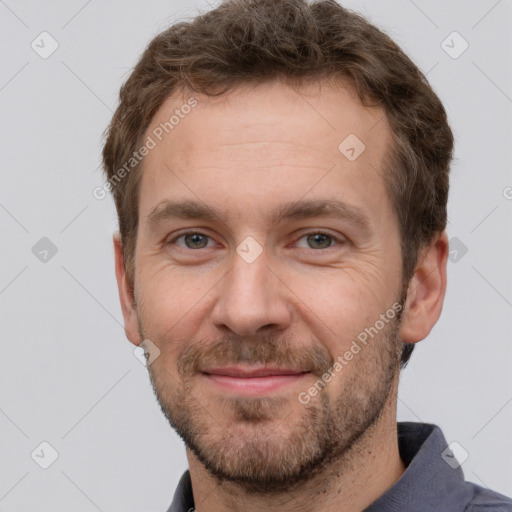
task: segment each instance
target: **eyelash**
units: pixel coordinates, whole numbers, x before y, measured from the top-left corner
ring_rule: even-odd
[[[310,249],[314,251],[324,251],[328,249],[331,249],[337,245],[342,245],[347,242],[345,239],[342,239],[328,233],[321,231],[313,231],[304,234],[296,240],[298,241],[302,239],[311,235],[315,235],[319,234],[330,238],[334,243],[325,248],[317,249],[308,247],[303,249]],[[179,235],[168,241],[166,245],[175,244],[177,240],[178,240],[189,235],[194,235],[194,234],[206,237],[210,240],[213,240],[210,236],[203,233],[199,231],[188,231]],[[201,249],[205,249],[209,247],[207,247],[196,249],[192,249],[187,247],[177,246],[181,249],[192,251],[198,251]]]

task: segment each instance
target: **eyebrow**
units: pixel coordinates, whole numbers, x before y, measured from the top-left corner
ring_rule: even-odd
[[[363,231],[371,232],[371,222],[364,210],[340,200],[317,199],[319,200],[302,200],[282,204],[270,213],[270,219],[273,225],[277,224],[284,220],[297,220],[318,217],[329,217],[347,220]],[[147,216],[147,222],[150,228],[155,228],[163,222],[174,219],[203,220],[218,220],[222,217],[212,209],[204,204],[190,200],[175,201],[165,200],[156,205]]]

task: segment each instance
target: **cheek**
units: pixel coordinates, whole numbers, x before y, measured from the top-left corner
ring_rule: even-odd
[[[357,335],[369,325],[373,325],[380,313],[386,310],[386,291],[380,289],[381,283],[377,278],[370,280],[366,277],[362,278],[359,270],[339,269],[337,271],[313,276],[295,276],[292,289],[297,298],[294,303],[300,317],[323,343],[328,344],[331,352],[337,354],[345,349]]]
[[[162,351],[170,354],[180,354],[183,343],[196,334],[195,330],[200,323],[199,319],[203,314],[204,305],[207,301],[208,293],[205,284],[206,279],[191,278],[183,273],[169,270],[142,276],[139,283],[143,283],[139,288],[140,316],[147,335],[154,338]]]

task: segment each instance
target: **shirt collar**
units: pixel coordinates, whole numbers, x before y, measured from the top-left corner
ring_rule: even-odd
[[[441,429],[436,425],[424,423],[404,422],[398,422],[398,442],[400,457],[406,467],[405,471],[396,483],[367,508],[364,512],[390,512],[398,510],[407,510],[445,512],[453,512],[453,510],[464,510],[466,504],[470,502],[472,497],[472,491],[465,483],[463,472],[448,446]]]

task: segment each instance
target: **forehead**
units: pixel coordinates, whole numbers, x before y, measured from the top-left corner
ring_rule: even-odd
[[[178,122],[169,132],[163,134],[164,139],[179,139],[180,144],[173,148],[177,155],[186,156],[190,149],[199,148],[215,149],[222,145],[226,146],[247,143],[253,144],[253,148],[244,148],[245,152],[251,149],[257,156],[262,149],[254,144],[269,142],[282,143],[282,153],[293,147],[294,152],[299,151],[298,157],[304,157],[307,152],[300,153],[300,145],[309,150],[315,150],[326,157],[338,156],[338,143],[351,134],[365,140],[369,153],[377,153],[385,144],[389,127],[383,109],[363,107],[350,84],[340,80],[308,82],[298,88],[279,81],[257,85],[244,84],[219,97],[208,97],[187,91],[177,91],[164,102],[152,121],[148,133],[166,122],[181,111],[189,110],[186,106],[193,98],[198,104],[187,114],[182,113],[179,120],[175,116],[173,122]]]
[[[390,140],[390,129],[383,109],[363,107],[350,85],[340,82],[315,82],[295,89],[279,81],[256,86],[243,85],[219,97],[210,97],[185,91],[177,92],[166,100],[153,119],[145,135],[157,143],[143,161],[140,216],[148,215],[155,205],[171,196],[187,196],[229,206],[229,198],[235,199],[236,191],[250,192],[249,188],[266,202],[298,199],[308,191],[319,194],[345,190],[350,195],[372,194],[375,199],[386,200],[382,173],[383,160]]]

